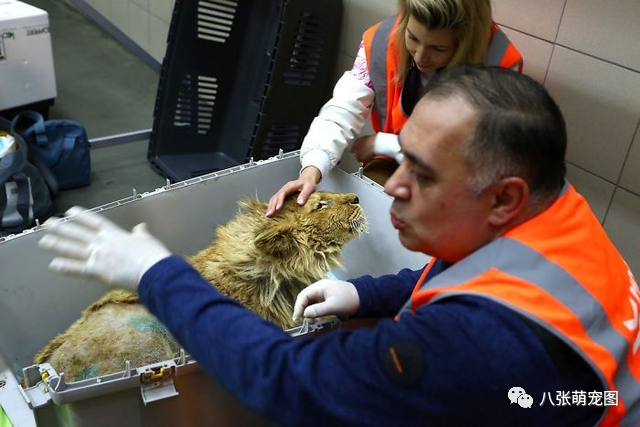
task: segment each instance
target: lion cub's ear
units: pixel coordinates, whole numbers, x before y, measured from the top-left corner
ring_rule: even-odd
[[[284,221],[272,220],[267,223],[265,228],[257,235],[254,244],[257,249],[267,254],[280,257],[286,257],[294,255],[298,250],[298,243],[296,237],[296,225],[291,221]]]

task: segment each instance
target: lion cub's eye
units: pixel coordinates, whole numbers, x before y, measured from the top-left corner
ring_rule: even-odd
[[[331,202],[329,201],[320,201],[316,204],[315,208],[316,210],[321,209],[327,207],[331,205]]]

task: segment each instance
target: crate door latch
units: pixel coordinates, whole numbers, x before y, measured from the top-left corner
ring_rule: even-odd
[[[143,367],[140,369],[141,391],[142,400],[145,405],[149,403],[179,395],[175,388],[173,379],[176,369],[175,363],[165,363],[161,365]]]

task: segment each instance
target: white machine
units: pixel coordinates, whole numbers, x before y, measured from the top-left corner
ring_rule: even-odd
[[[47,101],[51,104],[57,95],[53,57],[49,29],[49,20],[47,12],[17,0],[0,0],[0,111],[11,109],[18,107]]]

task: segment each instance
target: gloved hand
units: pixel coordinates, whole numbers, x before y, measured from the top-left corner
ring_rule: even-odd
[[[40,247],[61,256],[53,260],[49,265],[50,269],[63,274],[81,276],[96,279],[108,285],[136,290],[140,280],[146,271],[159,261],[171,255],[170,251],[158,240],[148,232],[145,223],[138,224],[129,233],[101,215],[87,213],[82,207],[74,207],[65,212],[66,216],[72,216],[74,221],[54,224],[48,233],[38,243]]]
[[[356,288],[352,283],[344,281],[328,279],[323,279],[310,285],[298,294],[294,307],[293,318],[294,322],[303,316],[306,318],[315,318],[329,315],[344,316],[348,316],[356,314],[359,308],[360,301]]]

